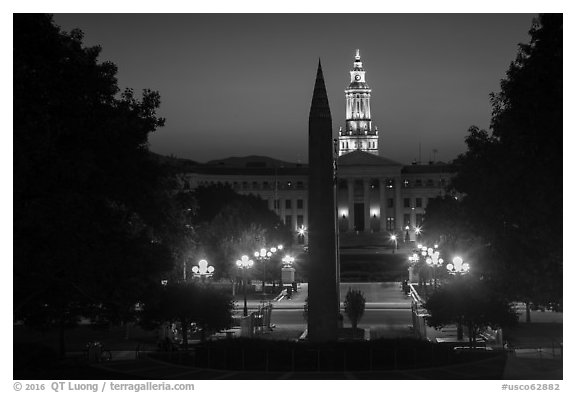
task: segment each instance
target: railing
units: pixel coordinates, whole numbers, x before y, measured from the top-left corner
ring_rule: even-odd
[[[520,347],[512,347],[506,344],[505,343],[504,349],[508,351],[512,355],[519,358],[534,359],[542,360],[547,359],[563,359],[563,343],[554,341],[550,341],[547,345],[545,344],[541,346],[529,348],[524,346]]]
[[[206,369],[249,371],[280,372],[314,372],[357,371],[368,372],[401,370],[419,368],[449,367],[453,365],[460,365],[465,362],[491,361],[488,359],[499,359],[498,363],[503,368],[505,360],[503,352],[468,353],[460,354],[447,348],[427,343],[422,343],[427,345],[413,347],[361,348],[326,348],[322,349],[304,348],[271,348],[252,347],[238,348],[222,346],[218,347],[202,346],[197,346],[187,351],[156,353],[149,355],[154,358],[182,365]]]

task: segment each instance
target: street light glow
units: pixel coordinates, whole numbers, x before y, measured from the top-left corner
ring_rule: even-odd
[[[467,263],[463,263],[463,261],[461,257],[458,256],[453,258],[453,263],[447,265],[446,268],[453,274],[462,274],[467,273],[470,269],[470,265]]]
[[[192,272],[196,275],[194,276],[205,277],[210,276],[212,275],[214,271],[214,267],[212,266],[208,266],[208,262],[203,259],[198,262],[198,266],[193,266],[192,268]]]
[[[249,257],[245,255],[243,255],[240,260],[237,260],[236,263],[237,266],[244,269],[252,267],[253,263],[253,261],[249,259]]]
[[[285,265],[290,266],[293,262],[295,259],[295,258],[289,255],[287,255],[281,260],[283,261]]]

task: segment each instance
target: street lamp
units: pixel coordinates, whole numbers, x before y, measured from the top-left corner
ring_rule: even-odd
[[[295,259],[295,258],[289,255],[286,255],[283,259],[282,257],[282,262],[283,262],[285,266],[290,267],[294,261]]]
[[[395,242],[394,243],[393,253],[394,255],[396,248],[397,250],[397,236],[394,234],[390,236],[390,240]]]
[[[243,255],[240,260],[236,260],[236,265],[242,270],[243,274],[243,288],[244,302],[244,306],[243,315],[246,316],[248,315],[247,309],[246,280],[246,270],[252,267],[253,265],[253,261],[249,259],[249,257],[245,255]]]
[[[433,250],[430,247],[427,252],[428,255],[426,259],[426,263],[431,266],[433,267],[434,277],[434,289],[438,288],[437,287],[437,268],[443,264],[443,259],[439,258],[440,254],[439,251],[438,251],[429,252]]]
[[[422,231],[421,227],[416,226],[414,229],[415,233],[415,239],[417,242],[420,235],[421,235]]]
[[[286,284],[290,285],[294,285],[295,271],[292,265],[295,259],[295,258],[289,255],[285,255],[282,259],[283,265],[281,269],[281,276],[282,290]]]
[[[450,274],[459,275],[466,274],[470,269],[470,267],[468,263],[463,263],[463,261],[461,257],[458,256],[453,258],[453,263],[447,265],[446,267]]]
[[[198,262],[198,266],[193,266],[192,269],[192,273],[193,271],[195,277],[201,277],[202,281],[204,281],[205,277],[209,277],[213,275],[214,270],[215,270],[213,266],[209,266],[207,261],[203,259]]]
[[[262,250],[254,252],[254,257],[259,260],[263,263],[263,270],[262,291],[263,295],[265,296],[265,290],[266,268],[266,264],[267,260],[271,258],[276,252],[283,249],[283,245],[278,245],[277,247],[273,247],[268,250],[265,248],[260,249]]]
[[[305,235],[307,231],[307,228],[303,225],[297,229],[298,240],[298,244],[305,244]]]
[[[457,276],[458,277],[468,273],[470,268],[468,263],[463,263],[462,257],[456,256],[453,260],[451,264],[447,264],[446,267],[449,273]],[[461,318],[459,318],[457,326],[457,339],[462,341],[463,337],[463,330]]]

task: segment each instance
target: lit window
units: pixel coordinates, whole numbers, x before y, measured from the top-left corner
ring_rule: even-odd
[[[386,229],[389,231],[393,231],[395,228],[395,217],[387,217],[386,222]]]

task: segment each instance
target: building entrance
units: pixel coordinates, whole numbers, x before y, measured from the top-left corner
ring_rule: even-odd
[[[364,203],[355,203],[354,206],[354,230],[357,231],[364,231]]]

